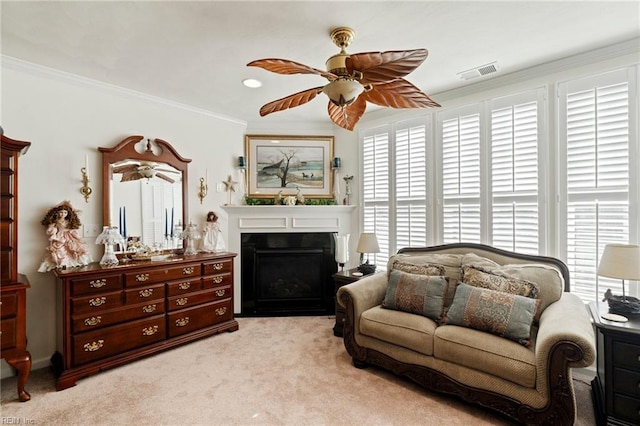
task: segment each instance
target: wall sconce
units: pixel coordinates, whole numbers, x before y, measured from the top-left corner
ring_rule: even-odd
[[[81,168],[82,178],[82,186],[80,190],[81,193],[84,197],[86,202],[88,203],[89,196],[90,196],[92,192],[92,188],[90,186],[89,188],[88,167],[88,156],[85,156],[85,166]]]
[[[339,171],[341,167],[341,157],[334,157],[332,160],[331,167],[333,170],[333,179],[334,199],[336,204],[340,204],[340,188],[339,175]]]
[[[207,196],[208,190],[208,186],[206,182],[208,179],[208,170],[206,170],[205,173],[205,178],[200,178],[200,182],[198,194],[201,204],[203,203],[203,199]]]

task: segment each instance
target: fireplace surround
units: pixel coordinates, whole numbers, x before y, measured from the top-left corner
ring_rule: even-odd
[[[228,226],[227,247],[229,251],[240,254],[234,259],[235,270],[241,272],[234,275],[234,312],[238,315],[244,315],[242,303],[243,298],[242,277],[243,261],[248,254],[244,253],[241,246],[245,234],[279,234],[294,233],[299,234],[326,233],[330,239],[332,233],[348,234],[352,232],[352,225],[353,217],[356,207],[351,205],[317,206],[302,205],[298,206],[271,206],[223,206],[222,208],[227,214]],[[355,252],[355,245],[349,251]],[[333,298],[333,290],[331,290],[331,298]],[[311,256],[312,252],[305,254]],[[335,268],[335,260],[332,267]],[[325,262],[329,262],[328,258]]]

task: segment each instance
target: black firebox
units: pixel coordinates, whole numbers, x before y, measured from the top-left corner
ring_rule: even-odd
[[[331,275],[338,269],[334,257],[334,241],[331,233],[243,233],[241,239],[241,282],[242,316],[280,316],[333,314],[335,310],[333,281]]]

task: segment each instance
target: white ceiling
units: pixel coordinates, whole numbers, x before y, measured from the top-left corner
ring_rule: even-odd
[[[330,41],[329,33],[334,27],[349,26],[355,30],[357,36],[347,51],[356,52],[428,48],[430,57],[406,78],[437,100],[438,93],[478,81],[463,82],[456,74],[497,60],[500,71],[480,79],[492,78],[542,63],[634,38],[640,36],[640,1],[504,1],[494,2],[472,1],[375,1],[291,1],[281,2],[213,1],[43,2],[2,0],[1,48],[4,55],[178,102],[251,123],[261,119],[268,124],[297,120],[328,123],[326,98],[322,95],[305,105],[260,118],[258,112],[263,104],[299,91],[324,84],[325,79],[314,75],[279,75],[245,65],[252,60],[263,58],[286,58],[323,70],[325,60],[340,50]],[[257,78],[264,83],[260,89],[247,89],[240,81],[249,77]]]

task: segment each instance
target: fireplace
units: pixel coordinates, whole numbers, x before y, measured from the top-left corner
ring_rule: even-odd
[[[334,259],[334,245],[332,233],[324,232],[306,232],[302,233],[242,233],[241,241],[241,314],[247,316],[298,315],[321,315],[334,313],[334,284],[331,276],[336,270],[337,266]]]
[[[352,232],[351,228],[356,206],[350,205],[332,205],[328,206],[312,205],[282,206],[269,205],[243,206],[226,205],[222,207],[227,215],[228,232],[226,236],[227,248],[229,252],[238,254],[234,260],[234,310],[235,315],[245,315],[245,310],[242,305],[245,298],[242,284],[244,272],[242,265],[246,264],[245,255],[253,258],[256,254],[252,252],[243,253],[242,247],[242,240],[249,234],[302,234],[325,233],[332,240],[332,233],[348,234]],[[352,245],[349,250],[355,251],[355,239],[351,239]],[[325,265],[335,260],[326,258]],[[346,268],[356,266],[353,264],[347,264]],[[274,310],[270,315],[277,315]],[[254,305],[251,310],[256,310]],[[267,249],[276,249],[271,247]]]

